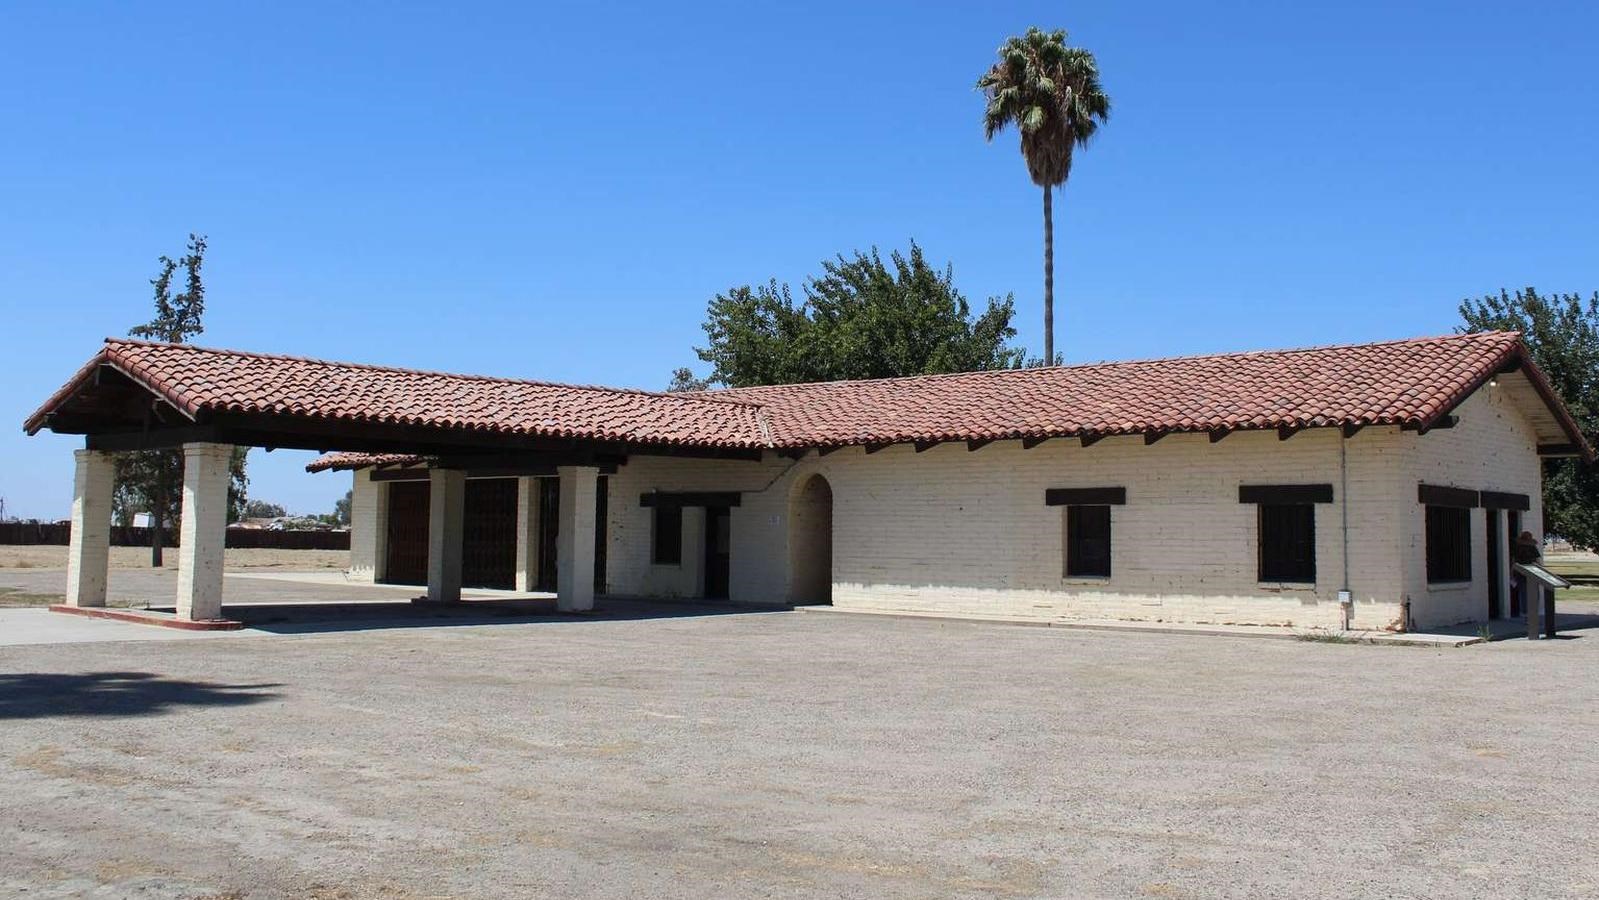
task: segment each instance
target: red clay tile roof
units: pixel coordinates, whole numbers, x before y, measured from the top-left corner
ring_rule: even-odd
[[[206,411],[291,414],[351,422],[375,422],[660,445],[775,449],[877,443],[1355,425],[1432,425],[1501,369],[1519,362],[1574,446],[1592,452],[1514,333],[1482,333],[1369,344],[1056,367],[750,388],[675,394],[426,372],[124,340],[107,340],[106,349],[25,423],[30,434],[44,425],[47,413],[68,400],[100,364],[112,365],[192,417]],[[368,465],[353,454],[313,463],[314,469]]]
[[[778,447],[945,440],[1013,438],[1353,425],[1432,425],[1509,361],[1527,359],[1518,334],[1498,332],[1354,345],[873,380],[756,387],[710,392],[714,396],[759,403],[767,414]],[[1528,369],[1538,382],[1544,381],[1528,361]]]
[[[356,470],[374,466],[406,466],[418,464],[426,461],[426,457],[410,454],[399,454],[395,453],[383,454],[355,452],[329,452],[321,455],[306,467],[308,472]]]
[[[73,394],[100,363],[112,366],[165,399],[191,419],[205,413],[287,414],[341,422],[368,422],[659,445],[759,448],[768,443],[756,406],[674,394],[440,373],[110,338],[99,355],[28,420],[25,427],[30,433],[42,426],[45,415]]]

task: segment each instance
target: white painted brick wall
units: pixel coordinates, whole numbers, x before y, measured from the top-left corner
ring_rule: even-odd
[[[731,511],[731,598],[743,602],[787,603],[793,587],[788,559],[790,498],[809,473],[826,476],[834,495],[834,604],[844,607],[1038,616],[1338,627],[1342,618],[1336,594],[1344,582],[1342,518],[1346,499],[1339,468],[1339,435],[1332,429],[1311,429],[1280,442],[1274,433],[1237,433],[1214,445],[1204,436],[1174,435],[1147,447],[1139,437],[1106,439],[1088,448],[1061,438],[1024,451],[1018,441],[996,442],[971,453],[959,442],[916,453],[907,444],[869,455],[858,447],[795,461],[769,454],[761,463],[635,456],[609,479],[607,585],[618,596],[694,596],[702,587],[700,512],[685,514],[683,566],[653,566],[651,509],[639,506],[639,494],[651,491],[742,491],[742,505]],[[1352,627],[1383,628],[1398,625],[1407,596],[1416,622],[1424,626],[1480,617],[1486,606],[1485,535],[1480,510],[1473,518],[1476,582],[1462,591],[1429,591],[1425,583],[1424,511],[1416,500],[1417,481],[1530,494],[1535,499],[1525,527],[1540,532],[1539,469],[1531,425],[1512,404],[1487,389],[1460,407],[1461,425],[1420,436],[1394,428],[1366,428],[1345,443]],[[1238,486],[1242,484],[1331,483],[1335,502],[1316,506],[1317,582],[1309,587],[1257,583],[1256,507],[1238,502]],[[1125,486],[1128,503],[1113,509],[1113,576],[1107,580],[1067,579],[1063,574],[1064,510],[1043,505],[1047,487]],[[380,491],[363,490],[357,477],[356,523]]]
[[[1411,485],[1406,495],[1404,530],[1405,592],[1411,599],[1411,615],[1420,628],[1486,619],[1488,586],[1486,520],[1482,510],[1471,510],[1472,581],[1467,585],[1428,586],[1425,569],[1425,511],[1417,500],[1414,482],[1525,494],[1531,497],[1531,510],[1522,514],[1522,528],[1542,538],[1541,467],[1536,454],[1537,439],[1532,424],[1509,397],[1510,380],[1525,377],[1516,373],[1500,377],[1500,387],[1483,387],[1456,410],[1460,423],[1452,429],[1432,431],[1419,439],[1410,461]]]
[[[858,447],[798,462],[772,457],[758,464],[635,457],[612,478],[609,581],[613,594],[680,595],[677,571],[650,565],[650,510],[638,506],[638,494],[653,490],[743,490],[743,504],[732,512],[732,597],[749,602],[783,602],[789,595],[787,503],[804,476],[816,471],[828,478],[834,493],[834,603],[846,607],[1153,620],[1338,625],[1337,593],[1342,581],[1340,503],[1317,506],[1318,582],[1313,586],[1263,586],[1256,582],[1256,508],[1238,502],[1238,484],[1328,482],[1338,487],[1338,438],[1333,431],[1312,430],[1280,442],[1274,434],[1236,434],[1213,446],[1204,436],[1173,436],[1148,447],[1137,437],[1107,439],[1089,448],[1061,439],[1024,451],[1018,442],[998,442],[971,453],[959,442],[917,454],[907,445],[868,455]],[[1366,429],[1348,443],[1354,625],[1385,627],[1399,617],[1401,516],[1393,499],[1406,490],[1405,446],[1417,437],[1391,429]],[[1126,486],[1129,503],[1113,509],[1114,575],[1103,582],[1063,577],[1063,509],[1043,505],[1046,487]]]

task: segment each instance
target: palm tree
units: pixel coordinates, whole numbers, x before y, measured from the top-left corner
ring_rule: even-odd
[[[1021,37],[1011,37],[998,50],[999,61],[976,82],[988,101],[984,116],[985,137],[990,141],[1008,125],[1014,124],[1020,133],[1021,150],[1033,182],[1043,188],[1044,232],[1044,356],[1047,365],[1055,362],[1053,334],[1053,187],[1067,183],[1075,148],[1086,145],[1101,123],[1109,118],[1110,102],[1100,83],[1097,61],[1091,52],[1066,45],[1067,34],[1063,29],[1046,33],[1033,26]]]

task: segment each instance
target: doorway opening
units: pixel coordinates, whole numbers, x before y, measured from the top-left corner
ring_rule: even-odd
[[[728,599],[730,587],[730,533],[731,513],[729,507],[708,506],[705,510],[705,523],[704,596],[709,599]]]
[[[790,503],[790,538],[791,602],[797,605],[828,605],[832,603],[833,567],[833,493],[829,483],[822,475],[812,475],[796,488]]]
[[[1491,508],[1485,509],[1486,525],[1488,592],[1488,620],[1494,620],[1503,617],[1502,577],[1500,553],[1501,538],[1501,525],[1500,510]]]

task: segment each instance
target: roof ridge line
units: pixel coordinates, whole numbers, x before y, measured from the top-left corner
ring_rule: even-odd
[[[335,367],[404,374],[442,377],[507,384],[514,384],[582,390],[613,394],[629,394],[699,402],[713,399],[696,395],[702,392],[653,391],[645,389],[466,373],[325,359],[301,355],[229,349],[191,344],[108,336],[104,340],[106,345],[120,344],[178,349],[235,357],[300,362]],[[714,401],[760,409],[765,405],[757,401],[721,396]]]
[[[830,385],[844,385],[943,379],[960,377],[989,376],[1029,372],[1059,372],[1085,369],[1222,359],[1237,359],[1268,356],[1282,356],[1338,350],[1488,338],[1522,338],[1518,331],[1483,331],[1479,332],[1464,332],[1371,342],[1350,342],[1279,349],[1235,351],[1075,363],[1065,365],[991,369],[870,378],[801,382],[714,389],[695,393],[705,396],[737,392]],[[738,400],[735,396],[726,400]]]

